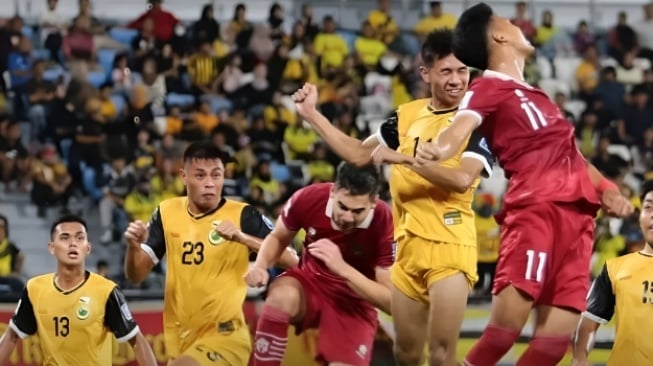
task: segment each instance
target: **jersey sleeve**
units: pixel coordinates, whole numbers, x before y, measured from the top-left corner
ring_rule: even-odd
[[[491,81],[486,78],[480,77],[471,85],[459,104],[457,115],[470,115],[476,118],[478,125],[480,125],[487,116],[495,112],[498,108],[500,104],[498,102],[501,98],[496,86]]]
[[[19,301],[16,310],[9,323],[9,327],[22,339],[29,337],[37,332],[37,323],[33,308],[27,289],[25,288]]]
[[[383,145],[395,150],[399,147],[398,126],[398,114],[396,110],[380,125],[378,130],[375,135],[378,141]]]
[[[259,238],[265,238],[272,230],[274,226],[272,222],[265,216],[261,214],[252,206],[247,206],[242,209],[240,220],[240,226],[243,233]]]
[[[606,266],[605,264],[599,276],[594,281],[588,295],[587,305],[587,309],[583,314],[583,316],[600,324],[604,324],[610,321],[614,313],[615,301],[615,296],[613,292],[610,277]]]
[[[148,223],[148,236],[146,241],[140,245],[141,247],[150,257],[156,266],[166,253],[165,239],[163,226],[159,207],[156,208]]]
[[[394,256],[396,248],[396,244],[393,237],[393,231],[392,214],[390,209],[386,204],[382,204],[379,214],[379,225],[373,230],[379,233],[377,245],[378,245],[377,257],[375,261],[375,267],[388,268],[394,263]]]
[[[284,206],[281,213],[280,218],[283,222],[287,229],[291,231],[299,231],[303,226],[303,220],[304,212],[303,208],[305,204],[303,201],[305,199],[304,194],[307,188],[304,188],[294,193]]]
[[[468,142],[468,144],[465,150],[462,154],[462,158],[470,158],[478,160],[482,163],[484,168],[482,174],[483,177],[487,178],[491,176],[492,172],[492,167],[495,161],[495,159],[488,146],[486,139],[476,130],[472,134]]]
[[[116,287],[115,287],[110,294],[106,302],[104,323],[105,327],[113,333],[119,343],[127,342],[136,336],[140,330],[135,320],[132,315],[124,296],[122,292]]]

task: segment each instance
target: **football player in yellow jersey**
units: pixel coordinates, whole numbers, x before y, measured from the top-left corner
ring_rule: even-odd
[[[646,241],[644,248],[638,252],[607,260],[599,276],[595,279],[588,296],[586,311],[583,313],[574,342],[574,366],[591,366],[587,356],[593,347],[596,332],[600,325],[607,324],[616,313],[616,329],[612,351],[606,364],[610,366],[633,365],[651,365],[653,358],[653,329],[650,325],[653,308],[653,182],[649,181],[643,187],[641,196],[642,206],[639,219],[641,229]]]
[[[156,366],[157,362],[148,342],[141,333],[130,311],[123,295],[115,283],[97,274],[85,271],[85,261],[92,248],[88,240],[86,223],[79,217],[70,215],[61,217],[51,225],[49,251],[57,260],[57,272],[35,277],[29,280],[7,329],[0,342],[0,365],[6,364],[18,341],[32,335],[38,335],[43,359],[40,364],[64,366],[73,365],[106,366],[112,365],[112,333],[119,342],[129,342],[134,348],[136,359],[139,365]]]
[[[244,203],[223,198],[222,193],[224,167],[219,149],[209,142],[194,142],[185,149],[180,175],[187,189],[187,197],[176,197],[162,201],[147,226],[141,221],[131,222],[125,234],[128,243],[125,261],[125,273],[132,282],[141,282],[165,255],[167,268],[164,302],[164,335],[166,349],[171,358],[170,366],[229,365],[247,365],[251,351],[251,339],[242,309],[248,287],[243,278],[248,269],[250,250],[258,250],[263,239],[271,230],[272,224],[254,208]],[[287,267],[296,265],[298,261],[292,250],[287,250],[281,258],[281,264]]]
[[[394,287],[392,295],[392,312],[396,334],[394,352],[398,365],[419,365],[424,357],[424,346],[428,337],[430,365],[455,365],[456,346],[469,292],[477,279],[477,254],[473,212],[471,206],[474,191],[481,175],[490,175],[493,159],[481,137],[473,136],[466,147],[460,150],[454,158],[441,164],[417,168],[411,165],[418,141],[432,139],[449,124],[466,89],[469,79],[469,69],[452,55],[452,35],[451,31],[441,30],[429,34],[422,47],[421,54],[424,64],[420,69],[423,80],[431,85],[432,98],[417,100],[400,106],[395,114],[384,123],[376,134],[362,142],[346,135],[334,127],[316,108],[317,92],[315,86],[307,85],[295,93],[294,97],[298,111],[313,127],[336,153],[347,161],[363,165],[373,160],[394,163],[391,169],[390,188],[397,245],[396,261],[391,270],[391,277]]]

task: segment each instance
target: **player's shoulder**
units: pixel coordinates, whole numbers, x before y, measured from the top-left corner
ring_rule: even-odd
[[[89,286],[95,291],[107,296],[113,291],[113,289],[117,287],[117,284],[113,281],[102,276],[98,274],[90,272],[87,280],[84,286]]]
[[[610,274],[615,273],[621,269],[626,268],[631,265],[635,262],[639,262],[642,259],[646,257],[646,255],[639,252],[634,252],[636,253],[631,253],[613,258],[611,258],[606,261],[606,265]]]
[[[28,293],[33,293],[39,291],[48,287],[49,286],[54,286],[54,273],[49,273],[40,275],[31,278],[27,281],[26,286]]]
[[[301,196],[303,199],[310,200],[319,200],[325,196],[329,196],[333,186],[333,183],[317,183],[304,187],[297,191],[297,196]]]
[[[410,114],[415,113],[425,108],[429,105],[429,98],[421,98],[412,101],[401,104],[397,107],[397,113],[400,117],[403,114]]]
[[[227,198],[225,198],[225,202],[224,206],[226,206],[234,208],[242,209],[248,206],[249,206],[249,204],[245,202],[231,199]]]
[[[392,220],[392,210],[387,202],[377,198],[375,205],[374,212],[375,218],[376,218],[380,219],[374,221],[379,221],[384,220],[382,221]]]
[[[181,196],[179,197],[175,197],[169,198],[164,200],[159,203],[159,212],[162,214],[167,211],[172,211],[174,212],[181,208],[181,209],[186,210],[187,202],[187,196]]]

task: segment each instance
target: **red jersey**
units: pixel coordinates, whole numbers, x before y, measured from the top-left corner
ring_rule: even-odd
[[[479,130],[486,139],[490,149],[504,170],[509,181],[509,186],[504,199],[505,208],[527,205],[544,202],[577,202],[591,210],[598,209],[598,196],[587,172],[587,164],[576,145],[573,125],[565,119],[557,107],[544,92],[525,83],[511,78],[504,74],[488,70],[482,76],[474,80],[459,107],[460,113],[469,113],[478,117]]]
[[[391,266],[394,260],[393,255],[394,248],[392,215],[389,206],[383,201],[377,201],[375,208],[366,219],[357,228],[346,234],[334,228],[331,221],[331,216],[334,202],[329,198],[333,183],[322,183],[311,185],[299,190],[288,200],[280,216],[287,228],[292,231],[306,230],[306,237],[304,243],[304,250],[301,257],[299,268],[308,274],[323,279],[323,291],[345,302],[349,300],[361,300],[342,278],[333,274],[320,260],[312,256],[306,248],[309,244],[320,239],[328,239],[338,245],[345,261],[368,278],[375,280],[375,267],[387,268]]]

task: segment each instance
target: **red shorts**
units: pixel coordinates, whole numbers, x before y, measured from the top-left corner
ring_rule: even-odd
[[[590,263],[593,245],[594,215],[570,203],[542,203],[507,211],[501,229],[501,243],[499,259],[497,266],[493,289],[495,295],[502,291],[507,285],[512,285],[530,296],[536,305],[548,305],[572,309],[581,312],[586,309],[586,298],[590,283]]]
[[[357,304],[352,302],[346,306],[337,302],[342,296],[327,295],[324,290],[329,285],[322,279],[296,268],[285,271],[281,276],[289,276],[298,280],[302,284],[306,303],[306,311],[302,323],[296,325],[298,333],[305,329],[314,328],[318,329],[317,361],[329,363],[342,363],[354,366],[368,366],[371,361],[373,344],[376,334],[378,323],[375,310],[369,305],[365,303]]]

